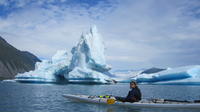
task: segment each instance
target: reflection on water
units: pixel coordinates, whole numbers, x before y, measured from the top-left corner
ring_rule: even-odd
[[[159,108],[155,109],[145,108],[139,108],[141,109],[133,108],[121,107],[110,105],[103,105],[84,103],[77,102],[73,102],[63,97],[62,98],[62,94],[75,94],[98,95],[105,95],[105,94],[121,96],[126,96],[129,90],[128,84],[106,85],[82,85],[74,84],[76,85],[70,84],[66,85],[44,84],[31,84],[9,83],[7,82],[5,83],[0,82],[0,112],[30,112],[28,111],[35,112],[74,112],[184,112],[199,112],[200,110],[180,109],[167,109]],[[151,85],[140,85],[141,90],[143,94],[143,97],[148,98],[165,98],[170,99],[189,100],[200,99],[199,90],[200,92],[200,86],[183,86]]]

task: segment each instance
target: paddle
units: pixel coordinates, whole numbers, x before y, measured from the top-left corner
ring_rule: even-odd
[[[162,102],[174,102],[187,103],[200,103],[200,100],[195,100],[191,101],[187,100],[182,100],[168,99],[153,99],[145,98],[148,99],[150,101],[155,102],[153,103]]]
[[[191,101],[185,100],[174,100],[168,99],[164,99],[164,101],[168,101],[177,102],[181,102],[185,103],[183,102],[188,103],[200,103],[200,100],[195,100]]]

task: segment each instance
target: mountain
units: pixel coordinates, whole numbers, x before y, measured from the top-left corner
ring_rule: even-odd
[[[0,36],[0,79],[10,79],[14,78],[18,73],[28,72],[26,71],[34,70],[35,68],[35,63],[40,61],[36,56],[26,51],[21,51],[17,49],[11,45],[7,42]]]
[[[149,69],[143,71],[143,72],[140,73],[143,74],[145,73],[146,74],[156,73],[167,69],[157,68],[154,67]]]

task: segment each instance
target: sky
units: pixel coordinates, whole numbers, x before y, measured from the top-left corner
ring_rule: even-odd
[[[170,67],[174,67],[200,64],[200,0],[0,0],[0,36],[1,36],[18,49],[28,51],[43,59],[50,59],[55,54],[57,50],[66,50],[70,53],[71,48],[76,45],[82,33],[88,31],[90,26],[96,25],[104,41],[106,49],[105,54],[107,63],[112,66],[113,69],[135,69],[155,67],[159,67],[163,68]]]

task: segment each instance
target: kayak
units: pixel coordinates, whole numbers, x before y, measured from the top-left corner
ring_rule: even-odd
[[[98,104],[114,105],[119,106],[123,106],[137,108],[180,108],[178,109],[183,108],[196,109],[200,109],[200,103],[198,100],[198,102],[180,101],[174,100],[156,99],[142,99],[141,101],[137,102],[129,103],[131,102],[124,102],[116,101],[114,97],[102,97],[96,96],[80,95],[64,94],[64,97],[74,101],[83,102]],[[111,104],[110,102],[111,100]]]

